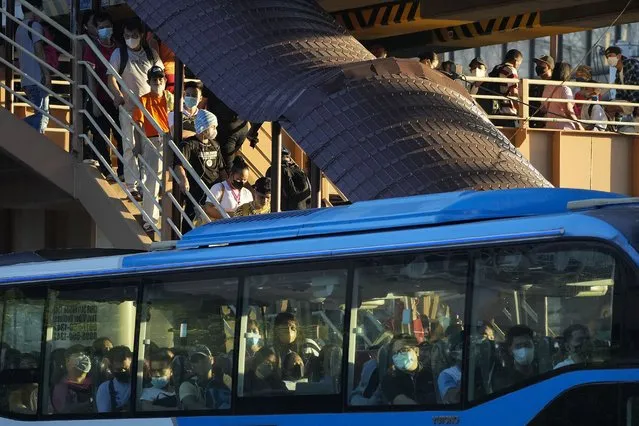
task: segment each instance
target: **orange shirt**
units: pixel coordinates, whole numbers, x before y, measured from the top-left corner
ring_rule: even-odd
[[[140,101],[145,108],[154,119],[164,132],[169,132],[169,125],[168,118],[169,108],[166,96],[162,95],[156,95],[151,92],[140,97]],[[154,137],[159,135],[155,127],[147,120],[142,112],[139,108],[136,108],[133,114],[133,120],[136,122],[142,122],[145,133],[147,137]]]

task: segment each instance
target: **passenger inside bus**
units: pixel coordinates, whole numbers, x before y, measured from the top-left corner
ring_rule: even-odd
[[[10,412],[25,414],[35,414],[37,409],[39,384],[27,382],[32,381],[38,376],[38,363],[39,355],[35,355],[30,353],[21,354],[21,355],[6,366],[17,367],[18,371],[25,373],[23,378],[27,383],[13,384],[7,387],[0,385],[0,392],[7,392],[7,400],[8,408]],[[15,362],[18,365],[11,365]]]
[[[52,408],[54,413],[86,413],[95,411],[93,394],[94,388],[91,378],[88,376],[91,369],[91,361],[84,347],[80,345],[74,345],[66,350],[65,357],[66,374],[56,383],[53,389],[51,400]]]
[[[142,392],[138,409],[142,411],[154,411],[173,410],[178,408],[178,401],[173,382],[172,366],[173,354],[169,349],[159,349],[151,353],[149,365],[150,369],[150,387],[145,387]]]
[[[432,374],[428,368],[420,363],[417,339],[413,336],[403,334],[395,337],[391,343],[391,354],[392,364],[382,383],[382,390],[387,401],[394,405],[431,404],[435,404],[434,384]]]
[[[197,345],[190,355],[190,359],[191,371],[195,374],[180,385],[179,390],[179,398],[183,410],[227,409],[230,408],[230,387],[225,383],[223,371],[219,370],[218,374],[214,374],[213,363],[214,359],[209,348],[203,345]]]
[[[463,331],[459,331],[448,336],[449,355],[452,365],[448,368],[443,370],[439,375],[437,381],[438,392],[441,397],[441,401],[445,404],[454,404],[460,402],[461,380],[462,373],[461,368],[463,350],[464,336]]]
[[[250,366],[246,374],[245,381],[245,390],[247,394],[252,395],[268,394],[275,392],[284,392],[288,389],[282,378],[281,365],[278,353],[273,348],[265,347],[258,351],[252,359]]]
[[[505,362],[505,367],[496,371],[492,381],[492,390],[497,391],[507,388],[535,375],[539,374],[539,365],[535,358],[535,347],[533,339],[533,330],[525,325],[514,325],[506,333],[505,347],[507,351]]]
[[[92,357],[92,370],[90,374],[93,384],[97,387],[102,383],[112,378],[108,357],[108,353],[113,347],[112,341],[107,337],[100,337],[93,342],[92,347],[93,352]]]
[[[557,369],[575,364],[586,363],[590,360],[592,350],[590,338],[590,334],[588,328],[580,324],[574,324],[565,329],[563,335],[566,357],[567,358],[555,365],[554,369]]]
[[[300,382],[305,377],[304,372],[304,363],[301,357],[295,352],[289,352],[283,361],[282,366],[282,378],[287,386],[288,389],[292,390],[296,390],[296,383]]]
[[[130,349],[125,346],[118,346],[109,351],[108,357],[111,367],[113,378],[101,384],[98,389],[96,396],[96,403],[98,412],[126,412],[130,411],[131,382],[131,367],[133,355]]]

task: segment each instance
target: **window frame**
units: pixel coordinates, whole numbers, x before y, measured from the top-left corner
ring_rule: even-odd
[[[237,388],[239,381],[239,360],[241,336],[241,330],[246,328],[247,318],[244,314],[245,304],[245,296],[248,289],[247,278],[260,275],[290,274],[300,272],[335,270],[346,271],[344,324],[342,330],[342,336],[347,336],[347,327],[350,316],[348,306],[353,300],[349,300],[352,278],[353,264],[350,259],[346,262],[332,259],[318,259],[310,261],[303,260],[284,262],[274,265],[251,265],[241,269],[240,276],[240,290],[238,294],[238,312],[243,313],[239,320],[240,327],[236,327],[236,339],[234,343],[234,360],[233,369],[232,410],[234,415],[261,415],[314,414],[343,413],[343,403],[348,397],[344,380],[344,362],[347,349],[348,339],[343,337],[342,348],[342,385],[339,393],[333,394],[298,395],[274,395],[254,397],[238,395]],[[312,413],[300,409],[308,406],[313,408]],[[269,407],[265,412],[264,407]]]
[[[627,347],[627,343],[625,329],[627,325],[625,319],[626,311],[630,309],[629,304],[616,301],[623,300],[630,287],[627,283],[636,282],[637,274],[637,266],[633,264],[632,259],[619,247],[609,241],[596,238],[563,238],[556,240],[543,240],[509,243],[498,246],[512,248],[552,244],[560,246],[567,246],[581,243],[594,248],[598,248],[601,252],[610,254],[616,262],[615,275],[619,276],[615,281],[612,303],[613,308],[611,334],[611,360],[605,364],[590,366],[586,368],[576,366],[564,368],[558,371],[551,370],[524,380],[509,388],[497,391],[483,397],[472,400],[468,400],[468,382],[462,390],[463,411],[486,403],[490,401],[570,371],[604,370],[612,367],[621,369],[625,365],[632,366],[632,363],[628,364],[621,363],[617,366],[614,357],[619,353],[623,353]],[[468,373],[470,365],[470,357],[465,362],[461,380],[468,379]],[[487,247],[472,247],[475,258],[479,250]],[[570,389],[568,389],[554,397],[558,398]],[[469,317],[465,327],[473,322]],[[471,303],[474,296],[474,290],[470,297]],[[639,359],[637,359],[635,366],[639,364]],[[474,289],[474,275],[472,284]],[[466,338],[470,340],[469,333]],[[619,304],[620,308],[614,309]],[[631,280],[634,275],[635,281]]]
[[[608,240],[599,238],[545,237],[536,236],[515,241],[488,241],[469,244],[430,246],[425,241],[424,246],[398,250],[368,251],[364,253],[346,254],[328,258],[297,259],[292,261],[284,259],[273,262],[258,262],[241,265],[205,266],[178,268],[169,271],[157,270],[145,272],[125,271],[114,274],[91,277],[51,279],[0,286],[0,302],[4,303],[7,290],[16,289],[43,292],[45,304],[44,309],[39,383],[44,384],[44,365],[46,342],[46,317],[49,307],[49,288],[74,288],[104,282],[111,286],[120,285],[131,286],[134,280],[137,286],[137,302],[132,371],[138,372],[138,345],[140,333],[140,317],[144,300],[145,286],[152,277],[161,276],[186,275],[190,281],[190,276],[211,273],[221,277],[233,276],[238,280],[237,303],[238,311],[242,313],[245,278],[255,274],[250,271],[278,271],[293,272],[298,269],[308,270],[309,264],[319,268],[323,265],[338,265],[337,269],[347,269],[345,316],[344,323],[346,327],[352,320],[352,306],[355,299],[354,273],[356,265],[373,257],[390,257],[415,254],[428,255],[439,252],[466,252],[469,261],[468,270],[474,269],[476,252],[484,248],[543,244],[554,243],[571,244],[582,242],[598,245],[611,253],[620,264],[618,270],[623,275],[618,286],[623,295],[630,289],[639,290],[639,286],[625,283],[636,282],[638,267],[627,253],[619,246]],[[42,386],[38,391],[38,409],[36,416],[0,411],[0,417],[21,421],[86,420],[172,417],[179,412],[181,417],[189,417],[269,414],[295,414],[287,410],[273,410],[266,413],[258,413],[243,409],[237,395],[237,362],[233,362],[233,384],[230,410],[204,410],[200,412],[176,411],[163,411],[143,412],[137,411],[137,397],[136,380],[132,382],[131,396],[134,410],[127,413],[102,413],[43,415]],[[348,404],[348,396],[352,389],[348,389],[348,352],[351,347],[350,330],[345,328],[343,346],[342,385],[338,400],[329,404],[338,408],[325,411],[316,410],[300,413],[310,415],[326,413],[389,412],[431,411],[428,406],[352,406]],[[537,376],[532,381],[524,381],[504,392],[493,392],[489,397],[467,401],[467,386],[469,361],[467,340],[463,355],[461,404],[445,405],[445,411],[456,412],[466,410],[556,375],[553,371]],[[616,335],[620,350],[624,351],[629,347],[626,334],[627,322],[626,312],[631,308],[623,302],[621,309],[613,310],[613,331]],[[464,327],[468,327],[471,322],[474,282],[474,273],[467,281],[466,305],[464,315]],[[241,328],[236,326],[233,350],[238,353]],[[620,363],[619,367],[636,366],[639,362],[639,357],[637,361]],[[442,405],[437,405],[436,412],[441,412]],[[295,398],[303,398],[308,396],[299,395]],[[606,368],[610,366],[588,368]],[[619,315],[623,315],[620,322]]]

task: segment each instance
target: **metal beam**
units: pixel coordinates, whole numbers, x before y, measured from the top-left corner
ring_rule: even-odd
[[[321,208],[321,200],[322,196],[321,191],[321,171],[319,167],[315,165],[315,163],[311,161],[310,164],[310,172],[311,194],[311,208]]]

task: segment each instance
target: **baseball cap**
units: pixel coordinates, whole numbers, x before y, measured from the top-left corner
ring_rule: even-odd
[[[196,345],[193,349],[190,354],[190,357],[193,357],[195,355],[202,355],[208,357],[212,357],[212,354],[210,350],[207,346],[203,345]]]
[[[218,122],[217,117],[212,113],[206,110],[199,110],[196,116],[195,121],[195,130],[197,134],[201,134],[208,129],[213,126],[217,126]]]
[[[272,190],[271,189],[271,179],[268,177],[261,177],[255,182],[254,187],[256,192],[262,195],[264,195],[271,194]]]
[[[487,65],[485,61],[481,57],[477,57],[473,59],[472,59],[469,65],[469,67],[471,67],[475,64],[484,65],[486,68],[487,66]]]
[[[550,69],[554,69],[555,65],[555,61],[552,57],[548,55],[544,55],[539,58],[534,59],[535,63],[544,63],[549,66]]]
[[[163,68],[159,66],[156,65],[151,67],[147,73],[148,80],[149,79],[153,77],[165,77],[165,73]]]

